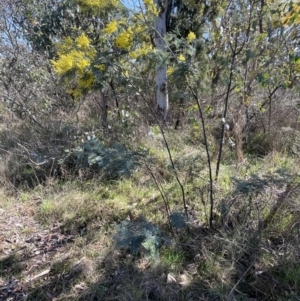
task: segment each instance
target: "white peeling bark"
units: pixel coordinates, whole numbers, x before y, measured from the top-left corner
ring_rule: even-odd
[[[167,84],[167,67],[165,63],[156,67],[156,93],[157,111],[162,117],[164,122],[166,121],[169,105],[168,93]],[[168,0],[160,1],[162,0],[153,0],[157,6],[159,10],[159,14],[156,20],[155,29],[156,29],[155,38],[155,44],[157,49],[160,50],[165,51],[165,43],[163,39],[166,34],[166,13],[168,5]]]

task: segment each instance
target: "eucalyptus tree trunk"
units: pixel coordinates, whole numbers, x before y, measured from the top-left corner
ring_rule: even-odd
[[[162,117],[163,122],[167,121],[166,120],[169,107],[168,91],[167,84],[167,64],[163,63],[156,66],[156,96],[157,110],[158,114]],[[159,14],[156,20],[155,29],[156,30],[155,37],[155,45],[158,50],[165,51],[165,43],[163,39],[166,34],[166,18],[167,14],[168,0],[160,1],[162,0],[153,0],[157,6],[159,10]]]

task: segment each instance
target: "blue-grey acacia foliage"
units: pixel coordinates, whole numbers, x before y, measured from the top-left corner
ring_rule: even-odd
[[[120,144],[115,142],[112,146],[107,146],[98,139],[96,138],[89,138],[82,145],[68,152],[67,156],[62,162],[76,170],[88,168],[92,168],[96,172],[100,173],[109,179],[114,179],[131,176],[132,172],[141,164],[141,159],[147,156],[147,151],[141,149],[135,150],[131,150]]]
[[[135,256],[140,253],[149,259],[156,261],[159,259],[159,248],[165,243],[170,241],[167,238],[163,237],[158,227],[144,220],[140,221],[126,221],[121,222],[116,228],[116,232],[114,236],[114,239],[118,248],[124,248],[129,250],[131,254]]]

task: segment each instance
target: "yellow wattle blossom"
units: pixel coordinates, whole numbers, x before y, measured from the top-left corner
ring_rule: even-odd
[[[72,69],[73,67],[73,59],[71,56],[67,55],[61,55],[57,61],[53,60],[52,59],[51,63],[57,74],[62,75],[66,73]]]
[[[135,27],[135,33],[137,34],[146,30],[146,27],[145,26],[137,25],[139,26]]]
[[[132,59],[135,59],[139,57],[140,56],[137,50],[136,50],[134,51],[133,51],[129,53],[129,57]]]
[[[83,58],[81,59],[76,62],[76,67],[80,70],[78,71],[83,72],[85,68],[89,67],[90,65],[90,61],[86,59]]]
[[[129,54],[130,58],[135,59],[139,57],[145,56],[146,55],[153,50],[151,45],[147,44],[143,42],[142,45],[133,51],[132,50]]]
[[[86,6],[92,8],[102,8],[106,7],[110,5],[116,6],[118,4],[118,0],[79,0],[79,4],[83,5],[81,6]]]
[[[74,50],[70,52],[69,53],[60,55],[58,60],[52,60],[51,63],[55,70],[59,75],[63,75],[69,71],[74,68],[77,68],[80,73],[83,73],[86,68],[90,66],[90,58],[83,52]]]
[[[72,38],[71,37],[67,37],[63,40],[65,42],[63,43],[69,46],[72,46],[73,42]]]
[[[108,34],[110,34],[116,32],[118,28],[118,22],[116,21],[111,21],[111,22],[107,24],[103,31]]]
[[[152,5],[154,2],[154,0],[145,0],[143,1],[146,7]]]
[[[78,84],[79,84],[79,88],[86,89],[90,88],[92,85],[95,79],[95,77],[90,73],[88,73],[88,74],[79,79]]]
[[[57,48],[58,53],[62,53],[61,54],[69,52],[74,46],[73,47],[73,42],[74,42],[72,38],[71,37],[67,37],[65,38],[60,42],[55,44],[56,50]]]
[[[76,39],[76,43],[79,48],[85,48],[89,47],[90,43],[90,41],[88,37],[83,33]]]
[[[128,70],[126,70],[122,72],[123,76],[127,78],[129,77],[129,74]]]
[[[169,75],[173,74],[175,70],[173,66],[168,66],[167,71],[167,75]]]
[[[159,11],[155,2],[153,1],[155,0],[143,0],[145,6],[147,10],[157,16],[159,15]]]
[[[294,65],[294,69],[298,74],[300,71],[300,61],[296,61]]]
[[[184,61],[186,60],[184,56],[182,55],[184,54],[180,54],[177,58],[178,60],[183,62]]]
[[[106,69],[106,65],[105,64],[101,64],[99,65],[95,65],[94,67],[99,69],[101,71],[105,71]]]
[[[187,37],[188,42],[190,42],[196,39],[196,36],[194,32],[190,31]]]
[[[133,41],[132,34],[132,30],[130,29],[127,30],[121,33],[116,37],[115,42],[116,40],[116,45],[120,48],[127,49],[132,45]]]
[[[67,55],[73,59],[73,65],[78,68],[80,72],[83,72],[85,68],[89,66],[90,65],[90,61],[87,57],[84,52],[73,50]]]
[[[140,13],[135,13],[132,17],[132,21],[135,23],[141,22],[142,20],[142,23],[145,17],[144,14]]]

